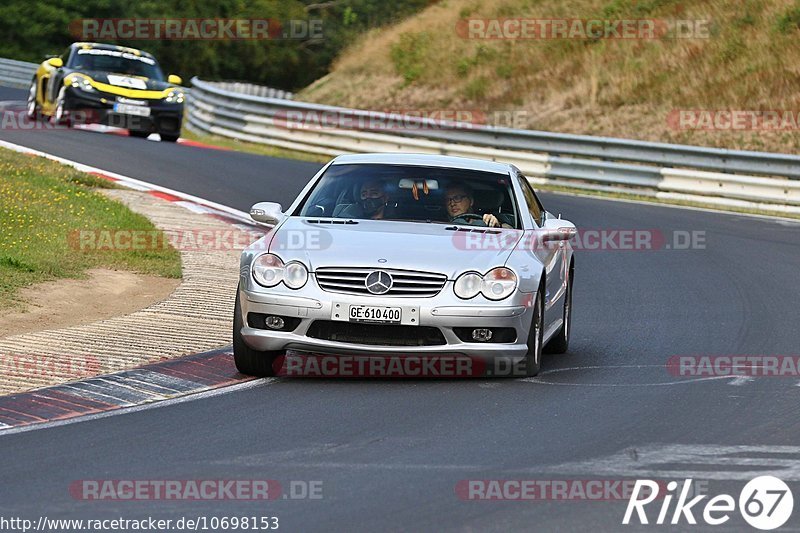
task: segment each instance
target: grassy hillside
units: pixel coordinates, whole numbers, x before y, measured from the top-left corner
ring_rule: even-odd
[[[325,103],[371,109],[469,110],[479,109],[494,117],[496,111],[519,111],[515,116],[531,129],[613,136],[744,149],[796,152],[800,146],[800,131],[791,124],[770,131],[722,130],[705,131],[669,126],[675,110],[777,110],[796,119],[800,109],[800,1],[774,0],[445,0],[393,26],[366,34],[339,57],[331,73],[305,89],[299,98]],[[711,21],[708,38],[684,39],[583,40],[571,39],[527,40],[482,40],[461,38],[456,30],[457,23],[465,18],[517,17],[547,19],[701,19]]]

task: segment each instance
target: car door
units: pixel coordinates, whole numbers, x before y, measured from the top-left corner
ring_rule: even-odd
[[[552,305],[564,294],[566,286],[565,260],[566,252],[563,241],[551,241],[543,243],[539,234],[530,240],[532,251],[545,266],[546,277],[545,292],[545,329],[556,320],[562,319],[561,307]],[[526,176],[519,174],[518,179],[527,206],[531,216],[538,228],[542,228],[546,223],[547,214]]]

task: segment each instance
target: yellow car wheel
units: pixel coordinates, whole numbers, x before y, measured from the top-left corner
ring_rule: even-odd
[[[29,90],[26,108],[26,113],[29,119],[38,120],[40,116],[40,112],[38,104],[36,100],[37,92],[37,83],[36,79],[34,79]]]
[[[57,96],[56,105],[53,115],[53,123],[57,125],[64,125],[70,128],[71,124],[71,120],[65,108],[65,101],[66,97],[65,92],[65,88],[62,87]]]

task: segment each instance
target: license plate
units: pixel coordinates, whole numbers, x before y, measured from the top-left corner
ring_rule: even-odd
[[[123,114],[146,117],[150,116],[150,111],[151,111],[149,107],[118,103],[115,103],[113,108],[115,112]]]
[[[350,305],[348,315],[349,321],[354,322],[392,323],[401,324],[402,310],[400,307],[384,307],[360,305]]]

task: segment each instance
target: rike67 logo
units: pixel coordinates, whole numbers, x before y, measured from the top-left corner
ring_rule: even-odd
[[[692,489],[692,479],[686,479],[680,487],[677,481],[670,481],[666,486],[666,495],[659,492],[659,483],[651,480],[637,480],[627,506],[622,525],[635,524],[649,525],[652,518],[652,512],[649,518],[645,506],[659,499],[661,504],[654,524],[662,525],[697,524],[696,512],[707,525],[722,525],[729,521],[737,506],[737,502],[732,495],[722,494],[710,498],[701,505],[708,495],[694,495]],[[761,530],[773,530],[785,524],[791,516],[793,508],[793,495],[788,485],[776,477],[764,475],[756,478],[748,482],[741,491],[738,498],[738,510],[745,521],[751,526]],[[677,500],[673,508],[672,503],[676,496]]]

